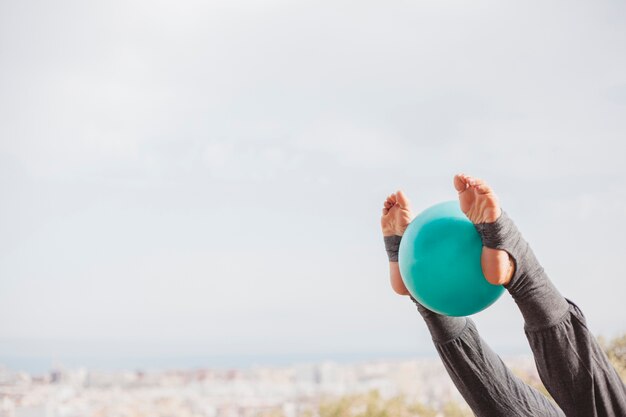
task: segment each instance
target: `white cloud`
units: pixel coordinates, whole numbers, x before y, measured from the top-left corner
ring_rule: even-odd
[[[620,3],[436,2],[242,2],[92,2],[46,3],[4,2],[0,4],[0,186],[5,204],[0,206],[0,276],[0,306],[20,308],[44,280],[58,298],[37,297],[52,310],[58,304],[62,310],[44,317],[27,312],[11,329],[48,335],[71,329],[73,292],[57,286],[68,277],[83,283],[74,290],[104,286],[108,294],[124,293],[113,327],[106,309],[95,312],[100,324],[116,335],[132,338],[133,327],[122,322],[139,324],[150,317],[156,330],[159,318],[175,309],[179,315],[165,319],[173,326],[196,313],[219,318],[238,305],[237,330],[215,328],[215,338],[237,337],[239,342],[253,346],[260,331],[245,318],[251,311],[224,292],[217,291],[210,307],[202,305],[204,282],[186,305],[176,268],[189,272],[189,286],[200,271],[232,279],[223,289],[234,289],[239,278],[255,286],[254,308],[271,299],[272,306],[256,311],[266,330],[277,320],[289,331],[304,322],[315,328],[292,345],[335,334],[337,346],[367,345],[372,333],[383,332],[390,337],[377,343],[420,343],[406,337],[405,310],[389,292],[378,230],[379,202],[389,187],[403,186],[415,193],[416,206],[454,197],[450,176],[460,170],[490,179],[545,258],[560,285],[583,300],[582,306],[603,330],[614,331],[621,326],[609,314],[620,309],[624,283],[618,275],[623,232],[626,123],[622,90],[626,82],[624,6]],[[131,300],[142,296],[141,270],[162,282],[151,294],[144,311],[137,311]],[[255,251],[254,264],[228,268],[243,246]],[[212,244],[227,252],[221,262],[203,263],[203,256]],[[104,275],[80,273],[78,260],[107,271]],[[307,290],[304,299],[281,297],[283,288]],[[517,311],[509,309],[501,321],[486,322],[491,334]],[[601,297],[593,287],[600,278],[611,294]],[[175,336],[192,338],[197,329],[179,327]],[[353,336],[344,329],[357,320]],[[314,310],[322,303],[326,309],[319,317]],[[261,282],[247,279],[259,270]],[[581,242],[600,242],[580,249]],[[83,300],[81,310],[95,305]],[[145,257],[129,263],[125,257]],[[169,305],[171,294],[181,295]]]
[[[396,164],[406,156],[398,151],[403,145],[400,140],[391,133],[382,131],[356,123],[352,124],[345,122],[337,122],[321,120],[308,128],[293,140],[293,145],[304,153],[311,152],[321,153],[336,161],[345,167],[364,167],[372,169],[376,169]]]

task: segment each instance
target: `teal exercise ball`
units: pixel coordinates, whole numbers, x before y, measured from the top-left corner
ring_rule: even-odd
[[[405,286],[414,298],[427,308],[437,313],[449,316],[467,316],[478,312],[493,304],[505,290],[501,285],[492,285],[484,277],[481,266],[482,241],[474,226],[460,209],[458,201],[450,201],[437,204],[425,210],[412,220],[402,238],[399,250],[399,267]]]

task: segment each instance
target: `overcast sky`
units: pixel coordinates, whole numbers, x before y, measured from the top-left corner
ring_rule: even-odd
[[[582,307],[595,334],[613,336],[626,331],[624,254],[626,243],[626,8],[624,1],[384,1],[133,1],[94,2],[0,1],[0,358],[85,355],[311,355],[434,352],[425,327],[411,302],[391,292],[379,223],[383,199],[394,190],[404,188],[418,210],[456,197],[451,178],[460,171],[489,180],[558,288]],[[482,334],[498,352],[527,351],[520,313],[507,295],[475,318]]]

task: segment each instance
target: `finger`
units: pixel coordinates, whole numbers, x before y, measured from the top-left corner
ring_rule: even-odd
[[[385,200],[384,207],[389,208],[391,208],[394,204],[394,203],[388,200],[386,202]]]
[[[383,215],[384,215],[388,214],[389,210],[387,208],[383,208],[382,211]]]

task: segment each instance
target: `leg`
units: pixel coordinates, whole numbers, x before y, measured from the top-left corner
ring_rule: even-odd
[[[486,247],[507,251],[514,262],[515,268],[511,279],[505,286],[513,297],[525,319],[525,330],[543,383],[567,416],[593,417],[598,416],[626,416],[626,388],[588,328],[583,314],[575,304],[561,296],[549,279],[529,246],[506,213],[502,212],[495,222],[476,225]]]
[[[479,336],[472,321],[465,318],[443,316],[430,311],[414,300],[430,331],[437,350],[451,378],[474,412],[480,417],[508,417],[519,416],[528,417],[547,416],[563,417],[562,412],[541,394],[515,377],[499,358]],[[391,282],[392,287],[399,295],[410,295],[402,281],[397,261],[398,250],[402,235],[413,217],[408,199],[401,191],[389,196],[384,204],[381,222],[387,252],[389,259]]]
[[[437,351],[455,385],[477,417],[541,417],[545,416],[564,417],[563,412],[538,391],[526,384],[514,375],[502,361],[480,337],[472,320],[468,318],[442,316],[427,309],[414,300],[430,331]]]
[[[561,296],[549,279],[530,248],[506,213],[501,210],[495,194],[483,181],[462,174],[455,177],[455,186],[458,191],[462,210],[475,225],[481,236],[484,246],[481,261],[488,282],[503,284],[515,300],[525,320],[525,330],[543,383],[568,417],[626,416],[626,388],[587,327],[583,314],[578,307]]]

